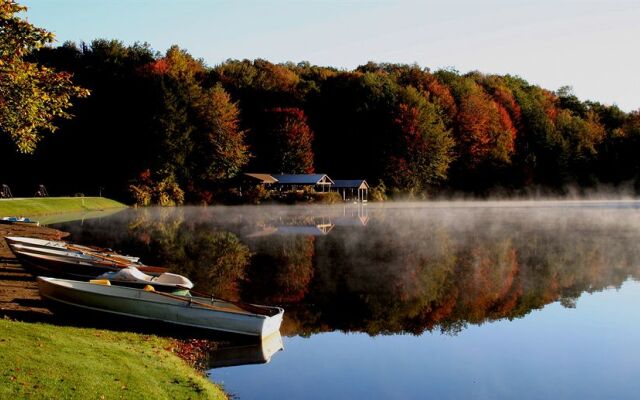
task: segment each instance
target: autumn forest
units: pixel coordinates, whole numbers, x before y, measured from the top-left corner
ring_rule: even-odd
[[[0,168],[13,174],[1,177],[17,192],[28,196],[35,185],[44,183],[53,195],[104,194],[130,203],[144,198],[153,203],[218,203],[231,201],[235,179],[244,172],[298,173],[319,172],[340,179],[364,178],[375,187],[380,198],[422,198],[463,193],[482,197],[493,194],[526,195],[535,191],[555,195],[565,194],[570,188],[612,187],[640,191],[640,170],[637,155],[640,149],[640,111],[627,113],[615,106],[579,100],[568,86],[552,92],[516,76],[442,70],[434,71],[415,65],[368,63],[350,71],[301,63],[274,64],[265,60],[230,60],[212,67],[177,46],[161,55],[146,45],[125,45],[119,41],[97,40],[90,43],[66,43],[58,47],[44,47],[30,56],[34,62],[72,74],[74,83],[91,91],[88,97],[75,99],[69,111],[73,118],[59,121],[56,133],[44,135],[31,155],[19,151],[9,136],[0,136]]]

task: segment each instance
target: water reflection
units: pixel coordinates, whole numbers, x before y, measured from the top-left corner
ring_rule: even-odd
[[[270,362],[272,357],[278,352],[284,349],[284,346],[281,334],[277,332],[257,343],[224,343],[209,352],[207,356],[207,369],[211,369],[254,364],[264,364]]]
[[[620,207],[619,202],[592,207],[521,207],[463,207],[395,205],[391,206],[303,207],[236,207],[148,209],[130,210],[108,218],[58,225],[62,229],[72,232],[73,240],[110,247],[141,256],[146,263],[167,265],[175,272],[189,276],[197,285],[196,289],[234,300],[283,305],[287,310],[282,330],[284,334],[305,336],[329,331],[363,332],[370,335],[404,333],[418,334],[435,329],[454,334],[469,325],[521,317],[554,301],[559,301],[566,307],[572,307],[579,294],[619,286],[630,277],[639,278],[640,254],[637,244],[640,237],[640,215],[636,207]]]

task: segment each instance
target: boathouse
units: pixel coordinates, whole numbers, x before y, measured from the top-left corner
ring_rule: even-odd
[[[331,190],[339,193],[342,197],[344,201],[349,201],[368,202],[368,194],[369,186],[365,179],[356,179],[354,180],[335,180],[333,185],[331,186]]]
[[[365,203],[368,201],[368,192],[370,187],[365,179],[337,180],[333,180],[325,174],[277,174],[255,173],[244,173],[242,177],[243,184],[250,186],[262,185],[268,190],[276,190],[282,192],[293,191],[307,189],[312,189],[317,192],[324,193],[332,191],[339,193],[344,201],[354,201]]]
[[[273,174],[270,176],[278,181],[274,184],[281,190],[300,190],[306,188],[312,188],[317,192],[329,192],[334,182],[325,174]]]

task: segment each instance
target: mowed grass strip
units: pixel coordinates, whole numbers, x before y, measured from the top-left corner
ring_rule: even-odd
[[[172,340],[153,336],[85,328],[63,327],[37,323],[27,323],[0,319],[0,399],[16,399],[20,398],[39,399],[221,399],[227,398],[221,389],[195,370],[171,351]]]
[[[48,198],[28,198],[6,199],[0,199],[0,217],[5,216],[25,216],[30,217],[49,214],[82,211],[94,211],[118,208],[124,208],[128,206],[113,200],[101,197],[52,197]]]

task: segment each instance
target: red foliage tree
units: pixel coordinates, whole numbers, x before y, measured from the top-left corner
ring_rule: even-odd
[[[460,99],[457,121],[458,142],[460,151],[460,155],[468,167],[472,169],[482,163],[487,162],[509,163],[514,150],[516,130],[506,109],[497,103],[478,86],[474,84],[472,90]]]
[[[274,108],[266,112],[264,128],[257,138],[255,152],[262,163],[261,167],[269,171],[288,173],[312,173],[314,169],[314,156],[312,145],[314,136],[308,124],[304,111],[298,108]]]

